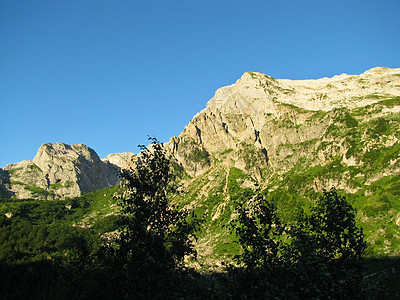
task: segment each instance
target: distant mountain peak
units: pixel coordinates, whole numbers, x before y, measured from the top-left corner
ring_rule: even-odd
[[[110,154],[103,162],[94,150],[83,144],[76,144],[70,145],[63,143],[48,143],[41,145],[33,161],[27,160],[14,164],[10,164],[3,168],[4,172],[8,173],[8,183],[2,182],[3,190],[5,189],[10,194],[14,194],[19,198],[45,198],[47,199],[75,197],[93,191],[118,184],[117,170],[128,164],[133,153]]]

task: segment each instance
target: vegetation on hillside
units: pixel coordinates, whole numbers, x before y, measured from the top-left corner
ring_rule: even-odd
[[[319,299],[362,298],[366,296],[363,287],[362,272],[364,265],[362,255],[365,247],[362,230],[355,225],[355,217],[353,208],[346,202],[345,198],[337,194],[336,189],[324,192],[310,209],[310,214],[299,216],[296,224],[289,226],[281,221],[277,214],[277,208],[273,202],[267,201],[260,194],[249,203],[246,208],[240,207],[238,211],[238,218],[231,223],[232,229],[235,232],[243,252],[235,257],[240,267],[231,270],[237,276],[238,290],[238,297],[245,295],[251,298],[304,298]]]
[[[2,215],[0,221],[0,269],[1,293],[4,299],[21,298],[118,298],[216,298],[220,299],[243,298],[341,298],[345,297],[360,298],[383,293],[377,289],[381,276],[363,278],[365,272],[363,254],[365,247],[362,229],[356,225],[356,213],[350,204],[335,189],[327,191],[315,198],[315,203],[306,210],[293,217],[292,222],[288,223],[282,218],[276,205],[264,191],[256,191],[239,187],[246,176],[239,170],[232,167],[227,178],[227,185],[219,188],[228,191],[229,199],[220,198],[216,192],[217,202],[231,201],[237,205],[231,213],[237,217],[225,221],[231,225],[223,227],[221,222],[214,222],[214,226],[230,231],[232,239],[228,244],[215,245],[221,252],[234,245],[235,261],[216,272],[197,271],[187,266],[188,259],[196,261],[194,239],[205,227],[200,225],[199,217],[216,215],[216,202],[193,212],[178,208],[169,201],[169,196],[178,193],[172,182],[170,163],[159,144],[155,143],[144,151],[140,161],[133,170],[124,172],[122,186],[103,190],[75,199],[60,201],[14,200],[5,199],[1,201]],[[369,272],[376,271],[373,265]]]

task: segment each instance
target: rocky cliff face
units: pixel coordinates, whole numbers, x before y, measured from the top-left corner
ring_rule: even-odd
[[[79,144],[75,145],[69,145],[61,143],[45,144],[40,147],[33,161],[26,160],[19,163],[7,165],[2,171],[4,178],[8,178],[6,182],[3,182],[3,191],[16,195],[17,198],[43,198],[47,199],[75,197],[93,191],[118,184],[119,180],[117,176],[118,170],[128,162],[133,153],[126,153],[109,155],[103,162],[98,156],[95,151],[84,145]]]
[[[385,99],[397,99],[400,95],[400,69],[374,68],[358,76],[344,74],[337,76],[315,80],[277,80],[264,74],[253,72],[247,72],[233,85],[219,89],[208,103],[206,108],[195,116],[179,137],[173,137],[167,146],[172,154],[191,176],[201,175],[211,167],[212,163],[209,157],[222,158],[227,154],[239,169],[255,171],[252,167],[241,161],[241,157],[251,149],[258,154],[254,166],[262,169],[268,166],[278,173],[286,172],[305,154],[317,149],[322,142],[340,144],[326,134],[332,124],[337,123],[340,114],[371,106]],[[377,114],[370,116],[359,115],[353,120],[362,122],[381,116],[386,116],[399,112],[399,105],[392,107],[385,107]],[[321,151],[317,157],[313,158],[315,164],[326,164],[328,159],[326,151]],[[330,151],[342,155],[346,149],[335,149],[331,146]],[[310,143],[313,149],[305,150],[303,146],[296,151],[296,147]],[[393,134],[389,139],[394,143],[398,140]]]
[[[276,200],[280,213],[290,220],[301,207],[307,206],[308,200],[315,198],[315,193],[333,186],[349,194],[348,198],[358,210],[358,220],[370,230],[369,241],[378,253],[400,253],[400,243],[394,243],[385,237],[390,230],[395,236],[400,236],[400,231],[396,221],[400,213],[398,193],[400,177],[400,69],[374,68],[360,75],[343,75],[314,80],[287,80],[275,79],[264,74],[253,72],[246,72],[235,84],[219,89],[208,103],[206,108],[197,114],[178,137],[174,137],[165,145],[170,153],[189,175],[182,180],[184,194],[174,200],[183,203],[190,208],[194,208],[208,220],[206,234],[199,239],[198,248],[201,257],[225,255],[212,245],[229,243],[229,233],[220,227],[231,220],[238,202],[245,201],[246,195],[257,189],[263,189]]]

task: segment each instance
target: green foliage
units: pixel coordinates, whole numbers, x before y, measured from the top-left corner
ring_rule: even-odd
[[[269,76],[265,74],[264,73],[264,77],[272,81],[275,81],[276,83],[276,79],[271,76]]]
[[[74,184],[74,182],[72,181],[67,181],[64,183],[64,187],[68,188],[69,187],[73,186]]]
[[[50,189],[57,189],[63,187],[63,185],[59,182],[55,183],[50,185]]]
[[[256,167],[265,166],[268,161],[268,157],[266,152],[264,152],[256,147],[254,145],[242,142],[237,146],[239,146],[238,155],[244,159],[247,169],[250,170]]]
[[[295,105],[290,103],[278,102],[276,102],[283,106],[295,112],[300,113],[307,113],[308,111],[308,110]]]
[[[381,197],[372,199],[362,207],[362,211],[369,217],[371,217],[375,218],[380,216],[388,211],[389,211],[392,206],[387,196],[383,196]]]
[[[368,95],[367,98],[374,99],[381,99],[385,96],[381,96],[383,95],[373,93],[373,94]]]
[[[194,162],[204,162],[207,164],[211,163],[210,162],[210,160],[208,152],[203,149],[195,148],[190,152],[190,155],[188,156],[189,160],[193,161]]]
[[[257,74],[253,72],[248,72],[248,74],[250,74],[252,78],[253,79],[257,79]]]
[[[238,238],[238,243],[242,246],[243,253],[234,258],[239,264],[243,264],[246,269],[253,270],[260,268],[265,268],[270,271],[282,265],[282,258],[281,253],[283,244],[280,238],[284,231],[284,226],[280,221],[276,214],[276,208],[273,202],[266,202],[262,196],[257,196],[246,210],[242,205],[238,209],[238,217],[230,223],[233,231]]]
[[[189,212],[184,210],[178,210],[169,203],[168,192],[170,185],[170,160],[165,156],[162,146],[154,139],[152,144],[147,148],[143,147],[138,162],[132,171],[122,170],[122,187],[117,201],[121,209],[121,225],[116,235],[99,253],[100,263],[106,265],[112,277],[112,283],[120,286],[125,293],[132,296],[145,295],[157,295],[160,289],[164,289],[171,284],[171,280],[177,280],[185,256],[196,254],[193,245],[193,234],[199,224],[193,217],[189,219]]]
[[[184,271],[182,255],[173,256],[174,239],[180,240],[178,232],[158,230],[151,224],[147,233],[144,225],[135,231],[129,226],[138,221],[133,210],[130,215],[119,216],[111,195],[117,190],[98,191],[73,200],[42,202],[24,200],[0,201],[0,226],[16,233],[3,239],[4,261],[9,258],[5,269],[15,279],[29,277],[29,270],[22,275],[14,268],[17,264],[26,270],[30,268],[47,278],[35,261],[46,267],[49,275],[62,280],[65,287],[53,283],[61,292],[52,298],[72,298],[77,295],[66,290],[79,290],[83,298],[87,295],[122,298],[131,296],[135,288],[137,297],[154,297],[187,298],[194,294],[201,298],[338,298],[353,294],[359,287],[359,261],[355,254],[346,250],[348,245],[357,245],[357,239],[351,239],[351,226],[344,230],[344,234],[335,236],[345,223],[350,224],[354,220],[364,228],[367,256],[392,255],[400,252],[400,230],[396,223],[399,217],[400,179],[398,175],[384,175],[395,173],[399,166],[398,161],[400,146],[396,139],[400,138],[397,115],[385,113],[400,103],[397,97],[352,110],[339,109],[334,112],[299,111],[296,107],[289,107],[291,112],[308,114],[300,132],[305,133],[311,123],[324,118],[323,126],[330,125],[322,138],[286,145],[292,160],[297,162],[293,168],[282,174],[266,177],[268,169],[261,169],[264,178],[268,180],[268,200],[264,203],[258,195],[250,205],[246,204],[254,195],[254,189],[242,188],[251,185],[252,171],[263,164],[266,157],[250,145],[240,144],[235,156],[242,156],[247,167],[244,172],[235,168],[226,168],[225,162],[215,160],[212,164],[219,167],[194,178],[182,193],[175,193],[168,183],[167,198],[172,199],[177,208],[194,207],[197,216],[204,219],[203,229],[196,232],[208,254],[205,259],[215,258],[220,261],[229,261],[233,255],[239,255],[237,262],[245,266],[255,262],[251,267],[236,268],[225,274],[213,274],[202,265],[204,271],[209,271],[208,276]],[[46,234],[53,222],[55,227],[60,224],[86,226],[83,239],[78,231],[70,235],[69,242],[54,242],[57,233]],[[332,194],[322,196],[315,205],[316,191],[336,183],[353,193],[345,196],[351,205],[357,208],[357,212],[351,210]],[[236,216],[238,206],[242,209],[240,217],[247,222],[234,221],[248,235],[247,246],[232,243],[236,233],[220,227]],[[103,248],[90,247],[92,234],[97,235],[117,230],[119,226],[121,230],[108,235],[118,238],[118,233],[131,234],[132,241],[108,240],[109,245]],[[186,152],[186,158],[197,164],[210,164],[210,157],[203,149],[191,141],[181,147],[195,150]],[[296,127],[294,123],[277,119],[273,125],[287,133]],[[189,179],[180,165],[170,162],[178,181]],[[43,238],[50,243],[48,250],[27,242],[22,235],[38,241]],[[343,217],[333,226],[328,223],[338,210]],[[277,259],[271,261],[263,257],[264,251],[271,255],[275,251]],[[217,156],[222,160],[234,149],[227,149]],[[127,188],[126,199],[134,199],[131,195],[136,189]],[[248,232],[263,232],[265,239],[252,235]],[[323,165],[315,164],[314,159],[317,155],[324,161]],[[258,200],[264,206],[259,213],[255,204]],[[62,266],[63,271],[50,267],[45,263]],[[139,288],[135,280],[150,288]],[[54,184],[49,190],[60,188],[61,184]],[[277,220],[270,224],[265,216]],[[9,283],[6,274],[0,280]],[[21,245],[15,242],[15,238],[21,238]],[[142,267],[132,261],[143,261]],[[16,229],[22,221],[24,229]],[[171,271],[171,275],[167,281],[165,274]],[[353,228],[353,237],[360,233]],[[190,225],[190,214],[185,221]],[[10,211],[12,218],[4,217]],[[298,218],[304,209],[303,219]],[[353,259],[341,258],[353,255]],[[44,192],[32,187],[37,193]],[[327,227],[337,228],[330,232]],[[140,204],[136,208],[146,208]],[[274,267],[263,268],[267,264]],[[61,236],[68,233],[59,232]],[[152,291],[155,286],[158,292]]]
[[[355,140],[351,138],[348,138],[347,141],[349,147],[347,151],[345,156],[346,156],[347,160],[348,159],[355,154],[356,154],[357,146],[357,144]]]
[[[255,198],[254,204],[247,208],[239,207],[237,219],[231,222],[232,229],[236,234],[243,253],[236,258],[242,268],[230,268],[231,275],[236,277],[235,297],[239,298],[245,295],[254,298],[335,298],[351,297],[358,298],[365,296],[362,286],[362,275],[363,267],[362,254],[365,248],[362,231],[355,224],[355,217],[353,208],[347,203],[344,197],[338,195],[333,189],[324,193],[310,210],[309,215],[301,215],[297,224],[290,226],[286,225],[278,218],[274,203],[266,201],[260,195]]]
[[[357,218],[359,223],[363,226],[366,238],[367,246],[366,255],[371,256],[394,255],[400,251],[400,240],[393,237],[400,236],[400,228],[396,223],[400,209],[400,204],[398,200],[400,195],[400,175],[394,175],[385,177],[372,183],[367,190],[361,190],[357,193],[348,195],[348,199],[357,209]],[[369,196],[365,196],[366,192]]]
[[[50,195],[50,192],[44,189],[34,185],[30,185],[32,186],[28,186],[25,188],[31,192],[33,197],[44,198],[42,197],[47,198],[48,195]]]
[[[327,134],[334,136],[338,135],[338,134],[340,131],[340,127],[334,123],[330,125],[327,129]]]
[[[104,233],[112,232],[120,228],[123,223],[121,216],[117,215],[110,215],[99,219],[93,224],[92,228],[95,232]]]
[[[358,121],[351,116],[351,115],[347,113],[345,116],[345,117],[344,121],[346,126],[349,128],[357,127],[358,125]]]
[[[33,163],[34,164],[31,164],[27,167],[32,171],[37,171],[42,172],[42,170],[37,165]]]
[[[386,168],[390,165],[390,163],[400,152],[400,143],[396,143],[391,146],[385,147],[373,148],[365,152],[365,154],[361,157],[363,161],[368,164],[368,168],[370,173]]]
[[[261,194],[246,204],[252,196],[240,193],[240,182],[246,176],[242,171],[232,168],[228,177],[228,191],[231,196],[242,194],[231,204],[240,205],[238,217],[232,224],[237,224],[239,229],[233,233],[244,237],[239,245],[242,251],[237,260],[243,267],[231,267],[223,274],[209,272],[204,274],[182,269],[178,263],[166,265],[162,269],[158,256],[150,258],[147,249],[157,244],[154,237],[139,238],[144,242],[144,253],[140,253],[142,260],[131,262],[132,258],[139,256],[132,251],[140,251],[140,247],[126,247],[124,255],[115,239],[107,246],[99,248],[100,236],[95,232],[106,232],[120,225],[127,226],[116,214],[103,217],[93,224],[92,229],[72,227],[67,222],[81,218],[95,208],[101,209],[110,202],[106,199],[115,192],[115,188],[107,189],[75,199],[63,201],[1,200],[0,205],[2,211],[15,213],[12,218],[0,217],[0,279],[4,284],[0,292],[6,298],[63,298],[86,298],[91,297],[120,299],[125,297],[148,298],[215,298],[219,299],[242,298],[335,298],[346,297],[361,298],[366,295],[360,288],[360,265],[356,255],[336,255],[340,253],[349,253],[344,245],[351,245],[350,241],[337,244],[340,251],[333,251],[334,255],[324,255],[332,249],[326,241],[334,234],[322,233],[317,227],[318,223],[325,228],[345,229],[347,239],[353,226],[344,226],[340,224],[352,224],[354,211],[343,203],[342,198],[331,191],[324,193],[303,218],[303,222],[288,224],[283,222],[278,211],[279,202],[265,201]],[[231,253],[236,245],[226,239],[219,239],[213,253]],[[385,182],[381,181],[370,187],[378,192],[382,185],[398,192],[398,178]],[[335,226],[326,226],[331,215],[348,217],[338,218]],[[370,286],[379,284],[372,276],[366,283]],[[333,212],[335,207],[342,207],[337,215],[324,212]],[[174,246],[164,241],[167,251]],[[392,228],[387,226],[387,234],[393,234]],[[140,269],[139,262],[146,266],[147,270]],[[389,198],[383,201],[392,203],[395,199]],[[386,268],[379,277],[383,279],[383,272],[387,273]],[[384,189],[381,193],[387,193],[389,189]],[[352,196],[353,203],[359,201]],[[159,272],[153,271],[156,265]],[[50,212],[46,218],[45,211]]]
[[[343,124],[348,128],[350,129],[358,126],[359,125],[357,120],[349,113],[348,109],[344,108],[337,108],[333,111],[335,112],[335,116],[334,120]]]
[[[188,160],[194,163],[196,163],[204,165],[210,164],[210,156],[208,152],[193,141],[193,140],[189,139],[189,140],[182,141],[182,148],[186,149],[190,149],[189,150],[185,155]]]
[[[365,244],[363,240],[364,235],[362,229],[358,228],[355,223],[355,211],[351,205],[346,201],[345,197],[337,194],[336,190],[333,189],[329,191],[325,191],[319,199],[314,207],[312,207],[310,215],[302,220],[307,228],[307,232],[313,235],[319,247],[316,254],[331,262],[335,262],[351,260],[359,260],[365,248]]]
[[[378,138],[384,134],[386,133],[389,128],[388,126],[389,122],[389,121],[382,117],[381,117],[373,121],[373,127],[368,130],[368,134],[372,137],[377,139]]]
[[[400,105],[400,97],[393,97],[395,98],[386,99],[382,101],[379,102],[379,104],[383,105],[390,108],[396,106]]]
[[[11,213],[12,215],[9,221],[14,224],[21,222],[28,222],[36,224],[50,224],[55,221],[59,221],[65,224],[70,224],[79,223],[82,219],[87,217],[95,212],[96,217],[99,218],[104,215],[115,213],[115,209],[112,208],[114,201],[111,196],[115,193],[117,187],[111,187],[93,192],[74,199],[58,200],[47,200],[47,201],[27,199],[0,199],[0,211],[4,213]]]
[[[60,223],[35,225],[27,221],[0,226],[0,269],[0,292],[3,299],[47,299],[64,298],[53,294],[66,294],[73,280],[78,279],[75,270],[70,269],[72,261],[80,261],[84,260],[96,251],[100,244],[100,237],[88,229],[74,227]]]
[[[45,259],[61,259],[67,256],[70,248],[68,242],[71,238],[79,236],[91,239],[90,246],[94,249],[99,245],[100,240],[98,236],[89,230],[75,227],[59,223],[47,224],[34,224],[26,221],[17,223],[3,224],[0,228],[0,242],[3,246],[0,251],[0,262],[11,264],[28,263],[38,261]]]
[[[288,224],[295,222],[299,214],[305,209],[306,209],[309,204],[309,200],[298,194],[283,189],[279,189],[274,191],[269,194],[269,199],[274,199],[277,210],[278,217]]]
[[[251,194],[253,194],[253,190],[249,188],[242,188],[240,184],[246,177],[246,175],[239,169],[232,167],[231,167],[229,171],[228,178],[227,186],[229,195],[231,200],[236,201],[241,201],[241,202],[245,199],[249,199]]]
[[[327,116],[328,112],[320,110],[316,110],[318,111],[313,111],[311,117],[310,116],[310,121],[314,121],[317,120],[319,121],[323,119]]]
[[[220,153],[221,155],[225,155],[230,153],[234,151],[233,149],[227,149],[225,150]]]

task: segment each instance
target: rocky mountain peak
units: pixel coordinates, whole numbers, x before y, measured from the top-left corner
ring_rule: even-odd
[[[76,144],[70,145],[62,143],[47,144],[42,144],[33,160],[34,161],[27,160],[14,164],[7,165],[2,171],[8,173],[3,175],[8,178],[7,182],[2,183],[3,190],[5,189],[8,194],[13,193],[19,198],[66,198],[75,197],[93,191],[118,184],[119,180],[117,174],[119,169],[128,164],[133,153],[121,153],[109,155],[103,162],[94,150],[83,144]]]
[[[172,138],[168,147],[175,157],[192,176],[198,175],[208,170],[211,164],[208,157],[213,156],[217,157],[226,150],[232,149],[236,153],[244,148],[252,147],[261,152],[259,164],[265,165],[264,159],[277,168],[283,167],[283,163],[278,160],[269,160],[273,158],[278,159],[278,149],[281,144],[293,144],[300,143],[320,137],[332,123],[332,119],[328,118],[309,120],[317,112],[321,112],[321,116],[340,108],[354,109],[364,107],[388,98],[394,98],[400,96],[400,68],[394,69],[377,67],[358,75],[351,75],[343,74],[328,78],[304,80],[275,79],[265,74],[256,72],[246,72],[234,84],[218,89],[213,97],[207,104],[206,108],[197,114],[178,137]],[[286,123],[294,126],[297,130],[291,130]]]
[[[83,144],[78,144],[70,145],[62,143],[53,143],[55,144],[46,143],[41,146],[33,160],[33,162],[42,169],[46,169],[50,166],[54,164],[54,160],[60,159],[64,159],[70,161],[76,161],[84,159],[88,160],[92,162],[99,161],[100,159],[94,150]]]

